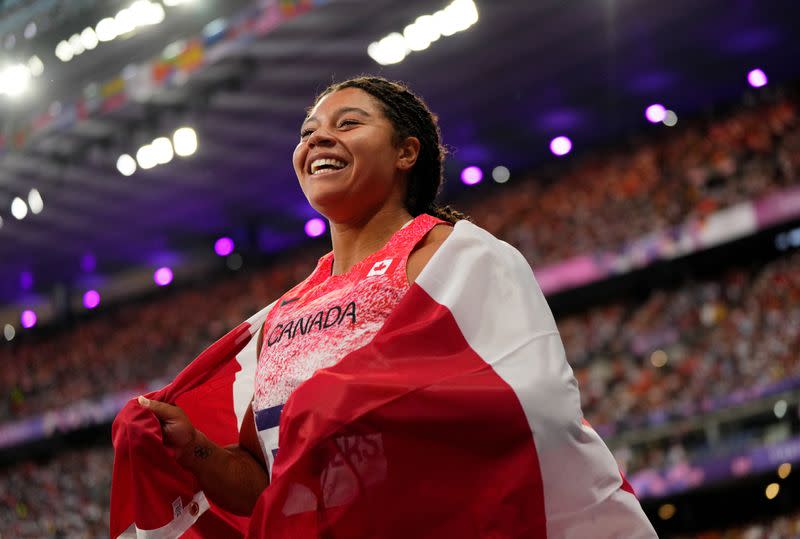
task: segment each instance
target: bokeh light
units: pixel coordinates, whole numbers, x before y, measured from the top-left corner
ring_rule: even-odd
[[[154,276],[154,281],[160,286],[165,286],[171,283],[173,279],[173,274],[172,270],[168,267],[161,267],[155,271]]]
[[[95,290],[88,290],[83,296],[83,305],[88,309],[94,309],[99,305],[100,301],[100,294]]]
[[[313,218],[306,222],[304,229],[306,234],[310,237],[318,237],[325,233],[327,228],[326,224],[324,220],[320,218]]]
[[[755,88],[759,88],[764,86],[768,84],[768,79],[766,73],[762,70],[757,68],[750,71],[747,77],[748,82],[751,86]]]
[[[558,136],[550,141],[550,149],[553,154],[557,156],[563,156],[569,153],[572,149],[572,142],[568,137],[564,136]]]
[[[645,112],[645,115],[648,121],[652,123],[659,123],[663,121],[666,115],[666,109],[663,105],[659,104],[653,104],[648,106]]]
[[[469,185],[474,185],[481,182],[483,178],[483,172],[480,167],[476,166],[470,166],[463,169],[461,173],[461,180],[464,184]]]
[[[33,310],[26,310],[22,312],[20,319],[22,326],[27,329],[34,327],[37,321],[37,316]]]
[[[506,183],[510,178],[510,172],[508,168],[504,166],[496,166],[492,172],[492,176],[495,182],[500,183]]]
[[[228,237],[222,237],[217,239],[214,246],[215,253],[220,256],[226,256],[230,255],[233,251],[235,247],[234,241]]]

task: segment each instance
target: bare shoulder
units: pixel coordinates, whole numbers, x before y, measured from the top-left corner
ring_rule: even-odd
[[[413,284],[428,262],[433,255],[452,232],[454,226],[447,224],[440,224],[433,227],[419,243],[409,256],[406,269],[409,284]]]

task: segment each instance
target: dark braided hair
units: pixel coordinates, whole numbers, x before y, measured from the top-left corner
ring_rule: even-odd
[[[332,84],[315,99],[314,106],[326,95],[348,88],[357,88],[369,94],[381,104],[384,113],[394,127],[394,143],[398,145],[410,135],[420,140],[420,151],[416,162],[409,174],[405,206],[413,217],[426,213],[452,223],[469,217],[448,206],[439,206],[435,202],[444,182],[443,168],[446,149],[441,143],[441,135],[436,116],[430,110],[422,99],[409,90],[404,84],[373,76],[363,76]]]

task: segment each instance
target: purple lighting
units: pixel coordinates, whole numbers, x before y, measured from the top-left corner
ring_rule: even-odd
[[[325,233],[326,229],[326,224],[322,219],[318,218],[313,218],[306,222],[305,227],[305,233],[310,237],[316,237],[320,236]]]
[[[36,324],[37,318],[35,312],[31,310],[25,310],[21,315],[21,323],[23,327],[27,329],[32,328]]]
[[[564,136],[560,136],[553,139],[550,144],[550,148],[551,152],[557,156],[563,156],[567,154],[571,151],[572,147],[572,142],[568,137]]]
[[[165,286],[171,283],[173,279],[173,273],[171,269],[167,267],[162,267],[155,271],[154,275],[154,279],[156,283],[160,286]]]
[[[479,167],[475,166],[470,166],[463,169],[461,175],[461,180],[464,184],[469,185],[474,185],[481,182],[483,178],[483,171]]]
[[[755,88],[759,88],[765,86],[768,82],[767,76],[763,70],[759,69],[752,69],[748,74],[747,78],[750,85]]]
[[[83,302],[84,306],[88,309],[94,309],[99,305],[100,301],[100,296],[98,292],[94,290],[89,290],[84,294],[83,298]]]
[[[215,243],[214,249],[217,255],[222,256],[226,256],[230,255],[233,251],[235,246],[233,240],[227,237],[223,237],[218,239]]]
[[[646,108],[645,115],[648,121],[652,123],[660,123],[665,119],[666,115],[666,110],[664,106],[660,104],[653,104]]]
[[[32,288],[33,284],[33,275],[30,271],[25,271],[20,274],[20,285],[23,290],[28,290]]]
[[[81,259],[81,267],[83,271],[89,273],[95,270],[96,266],[96,260],[93,254],[89,253],[85,253]]]

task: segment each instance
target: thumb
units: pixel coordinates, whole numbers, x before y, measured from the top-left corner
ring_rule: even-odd
[[[149,399],[143,396],[139,396],[138,401],[141,406],[150,410],[162,421],[180,417],[182,411],[178,407],[162,402]]]

